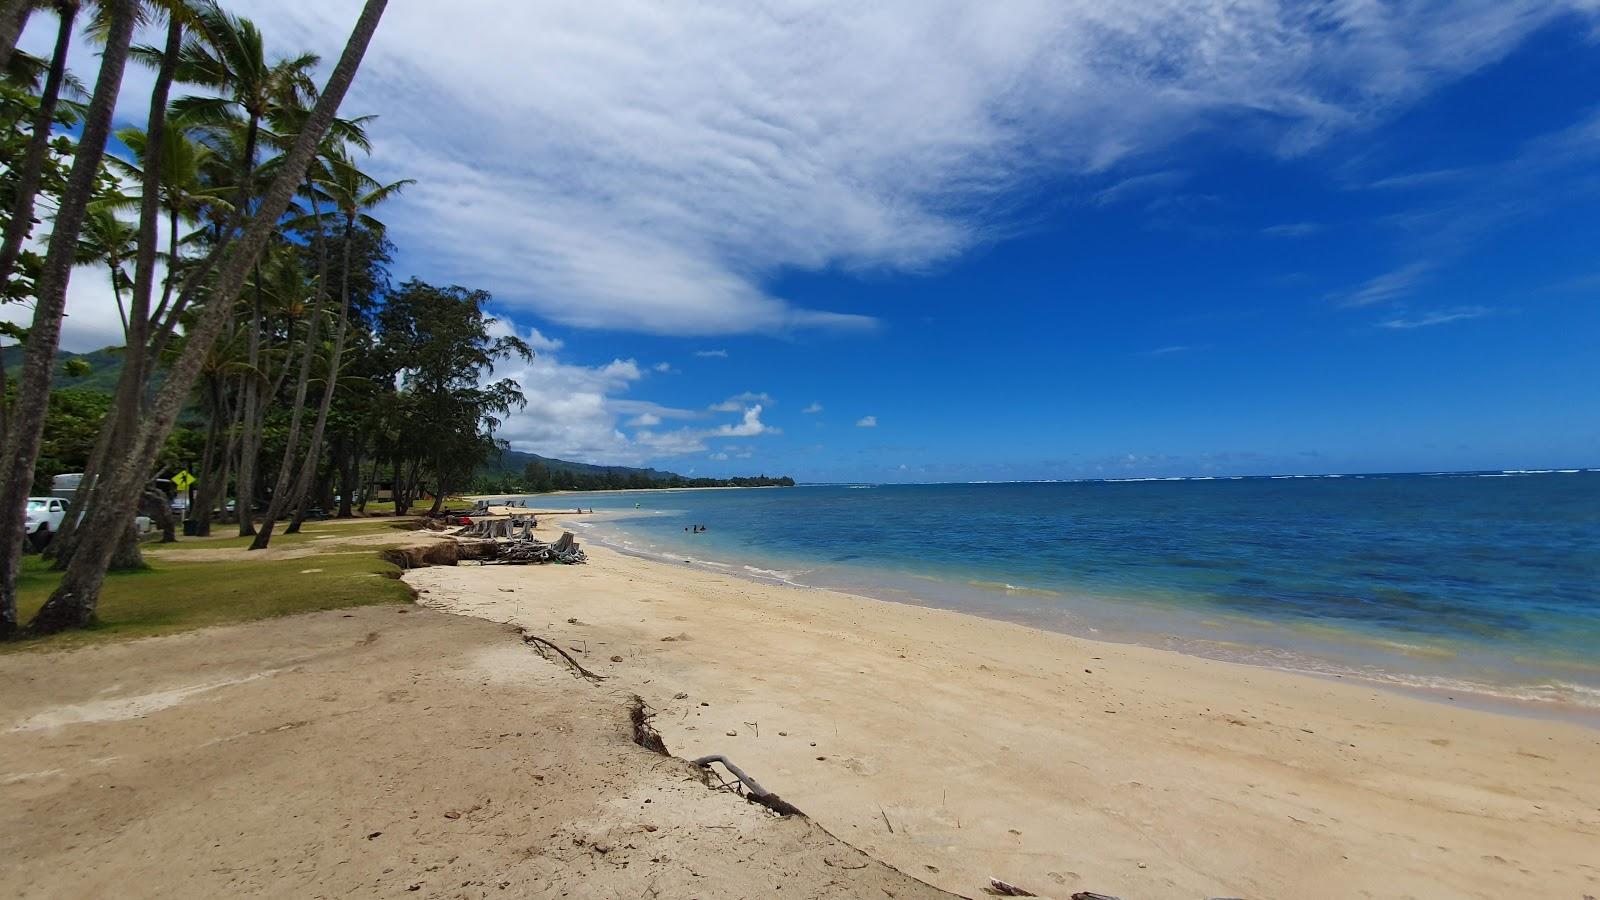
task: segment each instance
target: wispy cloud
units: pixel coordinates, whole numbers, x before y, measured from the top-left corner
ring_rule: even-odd
[[[1110,176],[1224,120],[1237,141],[1270,153],[1300,154],[1335,135],[1379,122],[1439,85],[1494,61],[1573,6],[1556,0],[1465,0],[1449,3],[1303,5],[1196,0],[1101,4],[1025,1],[958,5],[898,0],[863,6],[799,3],[662,5],[651,0],[623,0],[607,5],[460,0],[442,17],[433,4],[392,4],[346,107],[376,114],[374,174],[419,179],[418,187],[383,211],[392,233],[422,277],[486,287],[505,303],[569,326],[687,334],[871,328],[872,317],[798,307],[771,287],[780,272],[837,269],[916,271],[955,257],[1009,229],[1007,194],[1041,176]],[[332,61],[359,0],[303,4],[242,0],[235,7],[260,21],[275,46],[313,49]],[[148,96],[147,81],[130,86],[130,97]]]
[[[1466,306],[1425,313],[1411,317],[1398,317],[1377,323],[1381,328],[1406,330],[1433,326],[1488,316],[1494,311],[1489,308],[1481,306]]]
[[[757,404],[769,406],[774,405],[775,401],[770,395],[764,392],[751,392],[747,391],[710,406],[709,409],[716,412],[738,412],[747,408],[753,404]]]
[[[1341,305],[1352,307],[1363,307],[1392,301],[1407,295],[1413,291],[1435,267],[1431,261],[1417,261],[1376,276],[1348,291],[1337,293],[1333,296]]]
[[[727,351],[722,349],[714,349],[712,350],[701,350],[695,351],[694,356],[701,358],[728,358],[729,355]]]
[[[809,415],[823,412],[823,407],[821,403],[813,402],[803,409],[801,413]]]
[[[1261,232],[1264,236],[1282,238],[1298,238],[1311,236],[1324,230],[1325,226],[1319,223],[1304,221],[1300,222],[1278,224],[1263,228]]]
[[[861,428],[872,428],[877,427],[878,423],[877,419],[875,415],[868,415],[862,417],[856,421],[855,426]]]
[[[1144,351],[1141,355],[1152,357],[1157,357],[1190,353],[1205,349],[1204,347],[1189,345],[1173,345]]]

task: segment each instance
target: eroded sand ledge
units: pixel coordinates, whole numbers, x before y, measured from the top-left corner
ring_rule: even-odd
[[[649,701],[668,747],[680,757],[723,752],[842,839],[950,891],[973,895],[991,874],[1048,895],[1089,889],[1133,898],[1236,896],[1297,898],[1571,896],[1600,891],[1600,731],[1431,703],[1362,686],[1069,637],[996,621],[820,591],[780,587],[644,560],[588,544],[590,566],[431,568],[406,574],[427,606],[521,626],[581,651],[578,659]]]

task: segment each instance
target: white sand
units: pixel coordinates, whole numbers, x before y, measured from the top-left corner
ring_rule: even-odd
[[[839,837],[940,887],[974,896],[991,874],[1049,896],[1092,890],[1134,898],[1231,896],[1293,898],[1571,896],[1600,893],[1600,731],[1431,703],[1358,685],[1077,638],[979,618],[827,592],[765,585],[589,547],[589,566],[432,568],[407,574],[428,606],[520,625],[572,648],[577,657],[655,706],[668,748],[678,756],[725,753]]]

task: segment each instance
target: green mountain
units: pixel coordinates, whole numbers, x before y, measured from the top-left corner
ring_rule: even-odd
[[[108,347],[83,354],[59,351],[55,354],[55,370],[52,389],[75,388],[109,395],[114,393],[122,366],[122,347]],[[13,345],[0,349],[0,360],[4,364],[8,382],[15,382],[25,353],[23,346]]]
[[[511,475],[520,476],[530,463],[541,463],[552,472],[570,473],[589,476],[615,475],[626,479],[639,474],[652,481],[683,480],[683,475],[651,468],[638,468],[622,466],[606,466],[563,460],[526,452],[507,449],[500,452],[481,465],[477,474],[490,477]]]

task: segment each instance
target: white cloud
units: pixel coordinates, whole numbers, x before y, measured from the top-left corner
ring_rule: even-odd
[[[747,437],[765,434],[777,434],[781,433],[780,429],[769,426],[760,421],[760,415],[763,409],[762,404],[757,404],[745,410],[741,421],[736,424],[725,424],[714,430],[713,434],[726,437]]]
[[[773,405],[775,402],[771,396],[764,392],[759,393],[747,391],[710,406],[710,410],[717,412],[736,412],[746,409],[752,404]]]
[[[1403,266],[1375,277],[1352,289],[1337,296],[1342,305],[1354,307],[1367,306],[1391,301],[1411,293],[1434,267],[1431,261],[1420,261]]]
[[[822,404],[815,402],[813,402],[802,410],[802,414],[816,414],[822,412],[823,408]]]
[[[1028,0],[988,3],[893,0],[872,4],[671,4],[633,0],[608,5],[458,0],[444,16],[427,3],[392,4],[345,110],[379,114],[372,171],[384,178],[417,177],[419,185],[383,211],[394,237],[424,278],[483,286],[509,305],[566,325],[677,334],[708,334],[872,327],[872,318],[797,308],[769,288],[779,272],[830,268],[914,271],[951,258],[1007,230],[1005,192],[1042,174],[1124,178],[1130,162],[1156,159],[1176,142],[1203,130],[1269,153],[1294,154],[1387,117],[1437,86],[1486,65],[1573,6],[1556,0],[1354,1],[1331,5],[1195,0],[1099,4]],[[231,6],[258,20],[279,52],[313,49],[332,60],[359,6],[358,0],[304,4],[243,0]],[[75,69],[92,72],[91,50],[80,47]],[[26,45],[37,50],[46,29],[34,26]]]
[[[675,371],[668,362],[660,362],[652,367],[655,372],[666,374],[667,373],[671,373]]]
[[[1481,306],[1466,306],[1426,313],[1413,317],[1401,316],[1378,323],[1379,327],[1405,330],[1438,325],[1482,317],[1492,313],[1491,309]]]
[[[659,426],[662,422],[661,416],[650,413],[645,413],[634,417],[627,422],[628,425],[636,427],[652,427]]]
[[[710,454],[708,458],[715,461],[727,461],[730,457],[727,452],[718,452],[716,453]]]
[[[865,428],[876,428],[878,423],[875,415],[868,415],[857,420],[856,427]]]
[[[701,358],[727,358],[729,354],[726,350],[718,349],[712,350],[703,350],[695,351],[694,356]]]

